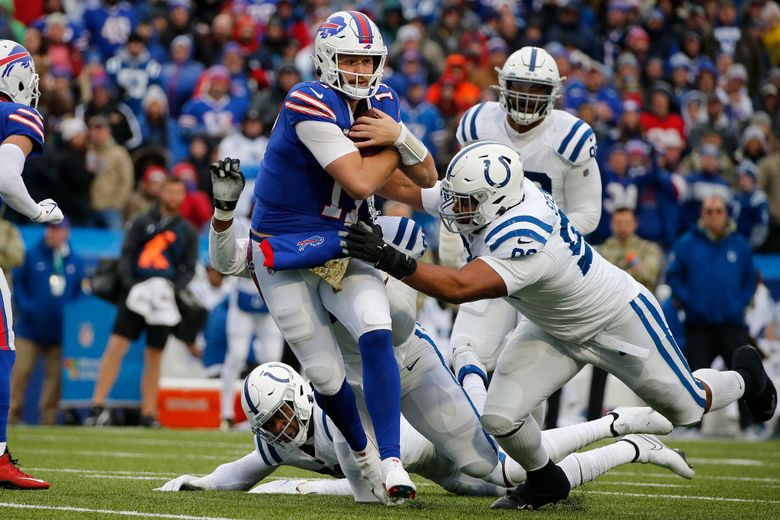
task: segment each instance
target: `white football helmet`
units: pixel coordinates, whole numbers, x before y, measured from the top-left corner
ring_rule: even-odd
[[[318,29],[314,44],[314,55],[316,70],[323,82],[353,99],[361,99],[373,97],[380,85],[387,51],[378,27],[365,14],[354,11],[340,11],[331,15]],[[340,70],[338,63],[339,55],[357,55],[372,56],[374,64],[373,72],[369,74],[355,74]],[[342,76],[346,73],[356,78],[354,85],[349,83]],[[367,85],[362,87],[358,84],[362,78],[367,79]]]
[[[308,428],[312,415],[314,403],[313,391],[308,383],[288,365],[278,362],[270,362],[256,367],[245,379],[241,396],[242,406],[253,432],[270,444],[286,449],[296,448],[305,443],[308,437]],[[295,427],[293,420],[297,420],[297,431]]]
[[[441,185],[442,201],[440,208],[440,216],[446,228],[451,232],[466,233],[482,228],[522,201],[524,174],[522,161],[518,152],[509,147],[495,142],[485,141],[477,141],[463,148],[450,162]]]
[[[40,92],[38,88],[39,80],[32,57],[25,47],[13,40],[0,40],[0,92],[8,97],[10,101],[37,108]]]
[[[499,87],[499,100],[501,108],[517,123],[523,125],[529,125],[547,116],[553,108],[556,101],[560,96],[562,82],[556,61],[548,52],[540,47],[524,47],[510,55],[502,68],[498,71]],[[542,87],[546,92],[538,94],[518,91],[524,87]]]

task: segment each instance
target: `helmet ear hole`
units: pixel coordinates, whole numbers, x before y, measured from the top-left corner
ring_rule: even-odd
[[[20,80],[18,88],[20,91],[23,91],[25,87],[23,83]]]

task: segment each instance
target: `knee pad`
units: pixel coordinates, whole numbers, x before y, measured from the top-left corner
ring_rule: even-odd
[[[295,308],[285,306],[278,309],[274,312],[273,317],[284,337],[290,344],[294,344],[302,342],[312,338],[314,331],[314,327],[311,321],[310,317],[305,308],[299,307]]]
[[[357,319],[357,323],[349,324],[347,328],[353,328],[356,339],[368,332],[381,329],[392,330],[391,321],[388,302],[386,297],[378,299],[373,291],[369,291],[358,296],[355,301],[354,305],[355,315]]]
[[[480,421],[484,430],[491,435],[498,436],[506,435],[507,434],[518,428],[521,423],[517,423],[508,417],[500,414],[482,413],[484,414],[480,417]]]
[[[341,387],[345,377],[344,370],[340,363],[327,353],[320,353],[313,356],[307,357],[298,357],[304,374],[310,381],[315,390],[321,394],[327,396],[331,396],[337,393]]]

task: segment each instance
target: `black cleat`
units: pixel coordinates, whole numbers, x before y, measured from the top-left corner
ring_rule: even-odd
[[[768,374],[765,372],[761,358],[757,350],[751,346],[745,345],[738,348],[733,354],[732,363],[733,370],[737,371],[743,378],[745,382],[745,390],[742,398],[757,421],[766,422],[774,416],[777,405],[777,391]]]
[[[140,426],[145,428],[154,429],[161,429],[162,426],[154,415],[142,415],[140,418]]]
[[[102,405],[93,405],[90,410],[89,415],[84,420],[82,425],[92,427],[99,426],[107,426],[111,425],[111,412]]]
[[[498,499],[491,505],[491,509],[505,509],[536,510],[548,504],[554,504],[568,497],[570,486],[567,476],[561,468],[551,461],[543,468],[536,471],[529,472],[526,482],[507,492],[505,496]]]

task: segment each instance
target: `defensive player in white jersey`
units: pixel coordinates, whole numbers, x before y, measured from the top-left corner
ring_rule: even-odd
[[[376,502],[358,468],[354,466],[346,443],[332,422],[316,404],[309,384],[287,365],[280,363],[268,363],[259,366],[246,378],[242,394],[242,404],[254,434],[255,450],[235,461],[220,465],[211,473],[202,477],[182,475],[161,486],[157,491],[230,490],[249,490],[281,466],[286,465],[344,478],[340,480],[314,480],[272,481],[255,488],[253,493],[324,494],[351,495],[360,503]],[[602,435],[589,437],[594,441],[613,436],[605,426],[613,417],[607,416],[591,423],[542,432],[545,443],[556,448],[553,460],[559,460],[573,487],[589,482],[607,470],[631,462],[652,463],[669,469],[686,478],[692,478],[694,473],[682,454],[666,447],[652,435],[627,435],[614,444],[584,453],[570,454],[573,449],[584,446],[582,439],[572,435],[573,430],[600,429]],[[458,442],[457,433],[444,431],[437,437],[446,443],[431,442],[402,419],[401,442],[403,463],[409,470],[437,483],[449,491],[457,494],[492,496],[504,494],[508,483],[504,480],[494,483],[466,475],[446,453],[448,443]],[[438,371],[451,379],[452,375],[442,362],[436,361],[438,368],[429,366],[419,371]],[[626,409],[624,413],[643,417],[646,409]],[[514,477],[525,480],[525,472],[515,464]],[[429,344],[427,350],[435,349],[435,345]],[[505,469],[503,456],[500,468]],[[557,444],[565,438],[564,446]]]
[[[525,180],[520,154],[503,144],[477,141],[461,150],[450,163],[441,189],[443,200],[440,207],[442,219],[466,240],[471,260],[460,270],[418,262],[387,246],[380,236],[363,224],[352,225],[342,244],[346,252],[371,263],[422,292],[445,301],[460,303],[481,299],[503,297],[525,316],[503,347],[488,393],[481,421],[486,431],[493,435],[505,451],[529,472],[526,482],[494,503],[495,508],[537,508],[567,497],[571,484],[562,471],[551,461],[531,412],[588,363],[598,366],[622,380],[636,394],[677,426],[697,424],[704,413],[743,398],[757,419],[766,422],[775,413],[777,394],[756,350],[746,345],[735,351],[731,372],[701,369],[692,374],[667,325],[653,295],[623,271],[609,263],[588,245],[549,195]]]
[[[499,102],[482,102],[464,113],[457,128],[457,139],[462,146],[478,140],[494,141],[513,148],[523,159],[525,177],[552,195],[557,204],[565,211],[573,226],[584,236],[595,230],[601,215],[601,183],[599,167],[595,159],[596,141],[593,130],[581,119],[564,111],[554,109],[555,102],[560,97],[562,82],[555,59],[543,49],[528,45],[510,55],[498,74]],[[475,350],[490,372],[494,370],[501,342],[517,323],[518,315],[515,309],[501,298],[466,303],[461,305],[452,330],[451,345],[456,349],[468,344]],[[461,267],[465,261],[460,238],[445,228],[441,230],[439,255],[445,265]]]
[[[38,155],[43,152],[44,134],[43,119],[36,109],[39,95],[38,84],[39,80],[31,54],[21,45],[11,40],[0,40],[0,198],[12,208],[37,223],[60,223],[64,215],[55,202],[49,198],[37,203],[31,198],[21,177],[26,159],[30,155]],[[5,276],[0,268],[0,487],[14,489],[48,489],[48,483],[21,472],[5,446],[7,442],[6,432],[9,409],[11,372],[16,356],[14,340],[11,296]]]

